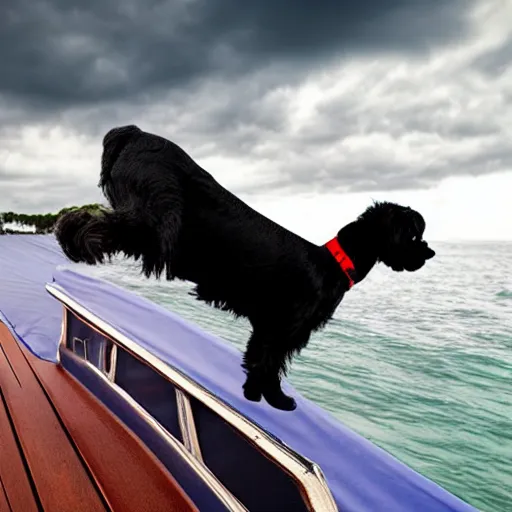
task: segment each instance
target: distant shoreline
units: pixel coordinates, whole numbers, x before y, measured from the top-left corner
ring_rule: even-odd
[[[64,214],[70,211],[81,209],[97,214],[105,208],[101,205],[96,203],[94,204],[88,204],[81,206],[74,206],[63,208],[58,213],[35,214],[28,214],[12,212],[0,212],[0,235],[7,234],[48,234],[52,233],[55,225],[59,218]],[[16,229],[19,225],[30,229]]]

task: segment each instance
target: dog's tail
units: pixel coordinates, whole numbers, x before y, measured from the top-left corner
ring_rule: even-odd
[[[96,213],[94,214],[82,209],[78,209],[66,213],[61,216],[57,222],[54,231],[57,240],[66,256],[73,262],[84,262],[92,265],[104,262],[106,256],[111,257],[117,250],[115,243],[115,234],[107,212]]]

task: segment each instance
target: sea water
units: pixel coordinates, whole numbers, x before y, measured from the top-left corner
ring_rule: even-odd
[[[308,346],[294,362],[289,375],[290,380],[301,393],[333,413],[340,421],[386,450],[416,470],[483,511],[498,512],[512,511],[512,243],[432,243],[438,255],[417,273],[395,273],[381,265],[377,266],[364,281],[347,293],[334,318],[323,331],[314,334]],[[89,269],[91,273],[132,290],[166,307],[243,350],[250,331],[248,323],[197,301],[187,294],[192,287],[189,283],[148,280],[141,276],[138,265],[130,260],[116,260],[113,264]]]

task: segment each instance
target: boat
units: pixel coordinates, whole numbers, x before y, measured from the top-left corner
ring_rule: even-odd
[[[285,412],[245,400],[242,393],[243,374],[240,351],[170,311],[134,293],[76,270],[65,258],[53,235],[0,235],[0,511],[164,511],[289,511],[342,512],[404,511],[467,512],[477,510],[343,425],[325,410],[300,395],[287,381],[284,389],[296,398],[298,406],[294,412]]]

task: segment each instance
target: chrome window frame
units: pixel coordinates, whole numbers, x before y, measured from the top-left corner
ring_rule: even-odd
[[[215,487],[226,500],[225,493],[229,493],[232,510],[237,511],[248,510],[223,485],[204,463],[197,434],[191,406],[188,396],[192,396],[230,425],[258,450],[276,464],[292,478],[300,491],[307,507],[314,512],[338,512],[337,506],[320,467],[271,436],[236,410],[219,399],[207,389],[203,387],[181,372],[167,364],[69,297],[57,285],[47,284],[45,289],[64,306],[64,316],[60,344],[67,349],[67,313],[74,314],[91,328],[113,343],[110,371],[108,375],[85,359],[85,363],[104,379],[152,424],[157,426],[168,438],[172,438],[172,445],[179,444],[194,462],[194,467],[202,467],[202,475],[205,469],[209,480],[215,479]],[[172,383],[176,388],[176,394],[180,427],[184,443],[179,441],[161,425],[127,393],[114,383],[117,358],[117,346],[135,357]]]
[[[115,383],[115,366],[117,362],[117,343],[108,335],[96,327],[67,305],[63,304],[63,326],[59,343],[58,361],[61,362],[61,350],[65,350],[69,358],[78,360],[94,374],[102,380],[134,410],[147,424],[151,426],[158,436],[164,440],[181,458],[185,460],[198,476],[212,491],[228,510],[232,512],[248,512],[248,510],[222,483],[204,463],[202,459],[197,458],[187,445],[178,439],[159,422],[125,390]],[[113,365],[108,373],[96,366],[88,360],[77,354],[67,346],[67,324],[68,314],[72,314],[83,323],[114,344],[111,360]],[[180,429],[187,428],[184,424],[186,419],[180,419]],[[140,360],[141,359],[122,347],[129,354]],[[182,432],[183,439],[188,435]],[[181,410],[178,406],[178,415]]]
[[[82,339],[75,336],[72,338],[71,345],[75,354],[77,352],[76,349],[77,342],[82,344],[83,347],[84,357],[85,360],[89,361],[88,354],[88,350],[87,348],[89,339],[87,338]]]

